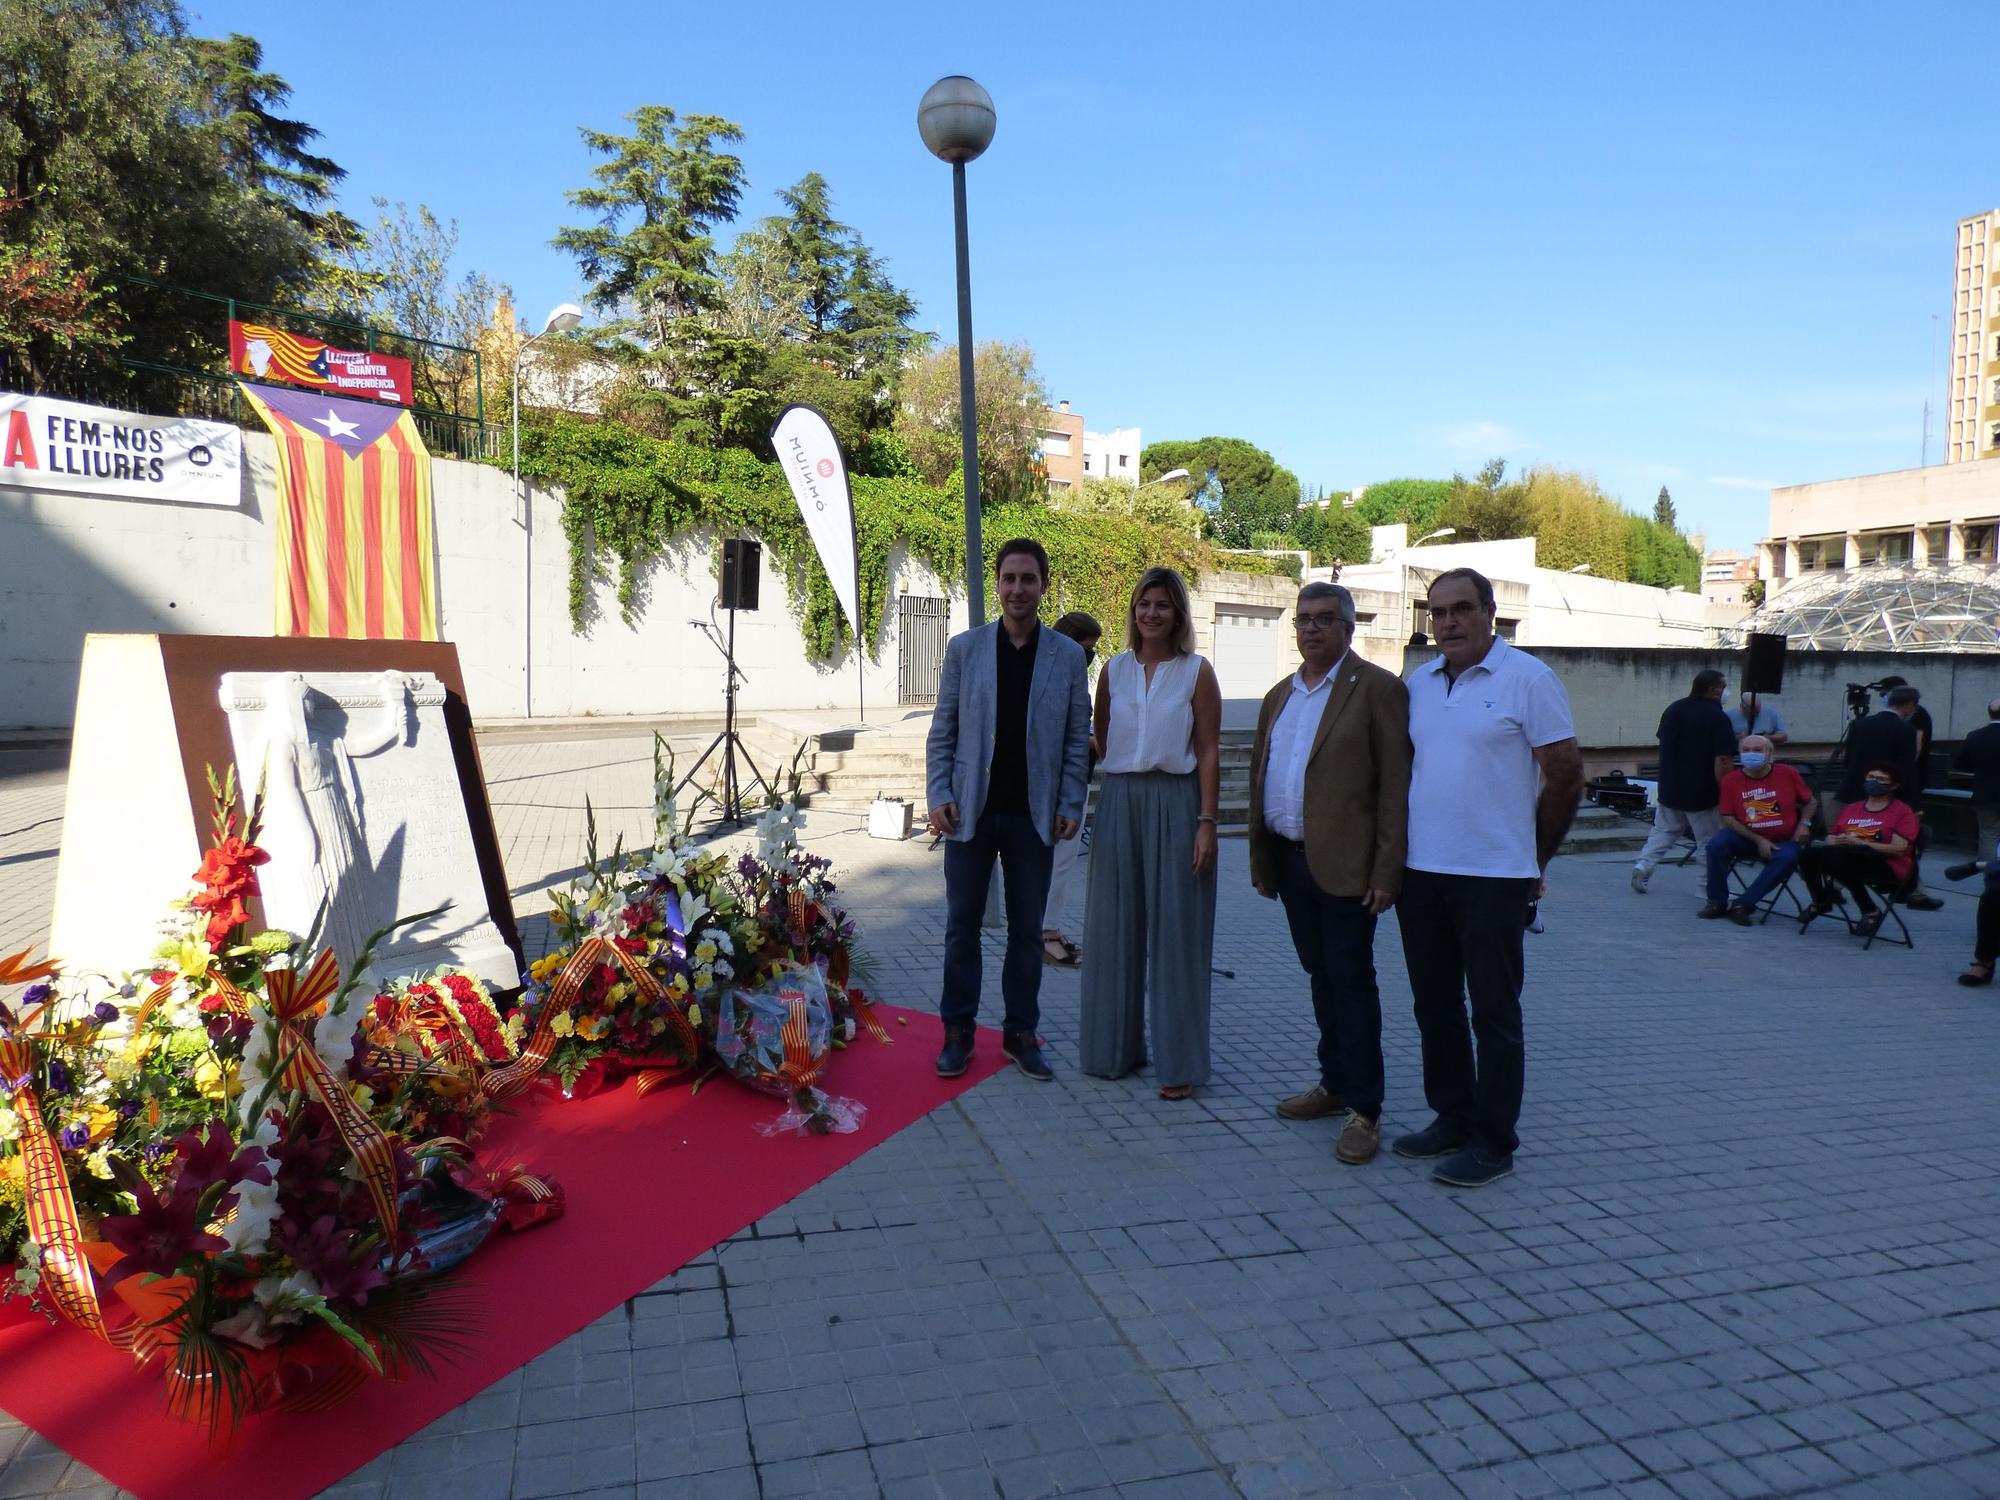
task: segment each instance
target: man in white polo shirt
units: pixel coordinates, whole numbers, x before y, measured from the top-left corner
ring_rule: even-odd
[[[1422,1043],[1426,1098],[1437,1118],[1427,1129],[1395,1139],[1391,1149],[1402,1157],[1438,1161],[1433,1180],[1459,1187],[1483,1186],[1510,1174],[1523,1089],[1524,1048],[1520,999],[1524,974],[1523,935],[1531,904],[1539,899],[1542,874],[1575,817],[1582,786],[1582,765],[1566,692],[1551,669],[1496,637],[1493,586],[1478,572],[1463,567],[1439,574],[1429,590],[1429,616],[1440,656],[1410,677],[1410,727],[1414,750],[1406,876],[1396,910]]]

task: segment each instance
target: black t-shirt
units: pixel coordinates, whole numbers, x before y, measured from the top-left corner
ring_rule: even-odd
[[[1916,708],[1909,723],[1917,737],[1918,747],[1915,753],[1916,780],[1912,784],[1919,789],[1929,784],[1930,753],[1934,746],[1934,732],[1932,719],[1927,710],[1919,704]]]
[[[1918,798],[1919,784],[1916,765],[1916,735],[1913,725],[1893,710],[1885,708],[1855,721],[1849,731],[1843,774],[1838,796],[1843,802],[1858,801],[1863,795],[1862,783],[1869,766],[1886,763],[1899,769],[1901,781],[1898,797],[1914,805]]]
[[[1725,711],[1713,697],[1688,697],[1669,703],[1659,724],[1660,764],[1658,799],[1661,805],[1680,811],[1706,811],[1718,806],[1719,787],[1715,769],[1716,756],[1734,756],[1737,741]]]
[[[1976,801],[1983,803],[2000,803],[2000,722],[1991,722],[1967,735],[1954,760],[1955,769],[1972,773],[1974,780],[1973,795]]]
[[[1025,644],[1015,647],[1003,622],[996,627],[996,698],[995,733],[985,811],[1007,814],[1025,814],[1029,812],[1026,755],[1027,713],[1035,660],[1039,644],[1040,624],[1036,625]]]

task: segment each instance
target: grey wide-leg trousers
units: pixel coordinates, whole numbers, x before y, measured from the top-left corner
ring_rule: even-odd
[[[1086,905],[1079,1067],[1087,1074],[1115,1078],[1136,1069],[1146,1056],[1146,1024],[1150,1008],[1152,1064],[1161,1086],[1205,1084],[1208,1080],[1211,970],[1217,893],[1215,869],[1198,878],[1191,868],[1200,794],[1195,773],[1144,772],[1105,775],[1095,820]]]

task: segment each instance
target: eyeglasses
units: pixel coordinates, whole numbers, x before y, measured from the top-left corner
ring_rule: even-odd
[[[1295,629],[1301,632],[1318,633],[1346,624],[1344,617],[1338,612],[1295,613]]]
[[[1435,622],[1449,618],[1468,619],[1479,613],[1483,613],[1483,606],[1475,601],[1460,600],[1446,607],[1428,606],[1429,617]]]

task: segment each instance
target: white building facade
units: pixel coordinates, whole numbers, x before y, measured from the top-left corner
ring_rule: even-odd
[[[1133,426],[1100,433],[1086,430],[1083,435],[1083,465],[1085,478],[1113,478],[1136,486],[1139,482],[1140,456],[1143,446],[1141,428]]]

